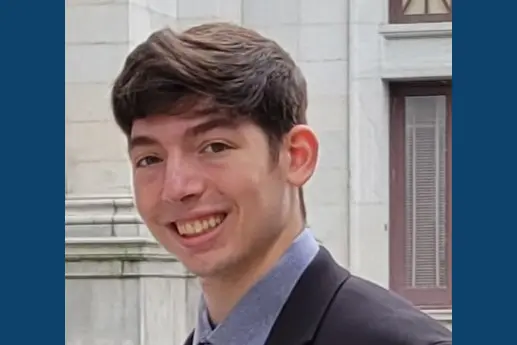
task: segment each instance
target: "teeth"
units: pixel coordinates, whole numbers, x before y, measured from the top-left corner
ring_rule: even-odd
[[[208,231],[217,226],[224,220],[225,215],[218,215],[216,216],[211,216],[207,218],[203,219],[199,219],[194,221],[182,222],[177,222],[176,224],[178,230],[181,235],[190,235],[199,234]]]

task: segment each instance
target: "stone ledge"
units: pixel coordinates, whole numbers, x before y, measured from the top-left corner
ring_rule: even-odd
[[[445,326],[452,330],[452,309],[435,309],[431,310],[427,309],[422,310],[425,312],[430,316],[440,322]]]
[[[67,196],[65,203],[65,223],[72,225],[107,224],[117,223],[118,224],[128,224],[141,223],[141,219],[136,212],[132,198],[129,196],[104,196],[100,197],[92,196]]]
[[[400,39],[423,38],[421,39],[430,38],[452,38],[452,23],[448,22],[438,23],[422,23],[400,24],[391,24],[381,25],[379,32],[384,38],[389,40]]]
[[[140,237],[151,238],[151,234],[138,215],[134,206],[133,199],[129,196],[67,196],[65,203],[65,231],[66,237],[74,237],[78,238],[93,237]]]
[[[145,238],[118,238],[65,238],[65,278],[70,279],[105,278],[163,277],[184,278],[192,276],[176,258],[167,252],[155,241]]]
[[[65,260],[86,260],[90,259],[101,260],[116,260],[121,259],[132,260],[139,260],[144,258],[160,260],[164,258],[172,258],[155,240],[144,238],[132,238],[128,237],[124,238],[97,238],[93,237],[89,238],[65,238]]]
[[[381,71],[381,78],[386,81],[412,81],[419,80],[417,81],[427,80],[437,80],[450,79],[452,76],[452,64],[444,64],[440,66],[433,65],[418,67],[420,68],[408,68],[400,66],[394,67],[388,67],[382,66]]]

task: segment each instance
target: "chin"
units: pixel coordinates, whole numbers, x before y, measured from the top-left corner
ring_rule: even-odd
[[[215,267],[209,266],[205,266],[201,264],[193,264],[189,265],[185,264],[186,267],[188,271],[200,278],[209,278],[215,276],[216,276],[222,271]]]
[[[215,253],[205,253],[209,255],[201,255],[197,257],[193,257],[187,258],[183,262],[188,271],[192,273],[201,278],[207,278],[224,275],[227,272],[232,269],[233,265],[231,264],[232,260],[227,257],[221,257],[220,252],[218,256],[209,254],[217,254]]]

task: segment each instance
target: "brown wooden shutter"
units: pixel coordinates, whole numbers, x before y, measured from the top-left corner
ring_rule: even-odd
[[[391,256],[392,288],[407,297],[417,304],[424,306],[436,306],[450,305],[450,213],[448,209],[450,201],[449,180],[450,131],[449,108],[450,93],[448,88],[434,88],[430,89],[418,86],[395,89],[394,107],[392,117],[392,142],[391,155],[392,171],[391,202]]]

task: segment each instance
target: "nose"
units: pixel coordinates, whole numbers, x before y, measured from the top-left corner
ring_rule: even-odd
[[[204,181],[200,170],[195,168],[186,162],[182,162],[178,160],[172,161],[171,159],[167,164],[162,190],[162,200],[169,203],[190,203],[198,200],[202,194],[204,189]]]

